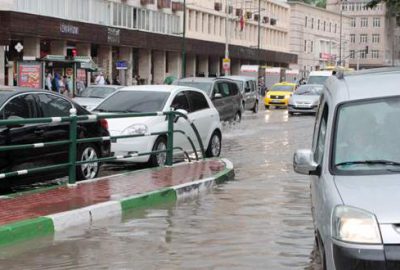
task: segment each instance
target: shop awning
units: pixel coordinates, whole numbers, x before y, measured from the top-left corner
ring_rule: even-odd
[[[86,69],[93,72],[98,70],[98,66],[94,62],[90,56],[80,56],[70,57],[62,55],[47,55],[39,60],[49,62],[73,63],[77,63],[77,68]]]

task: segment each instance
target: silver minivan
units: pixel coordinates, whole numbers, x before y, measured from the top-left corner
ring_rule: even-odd
[[[331,77],[326,81],[315,123],[312,147],[308,150],[298,150],[294,155],[294,170],[299,173],[310,175],[311,185],[311,209],[315,231],[316,242],[324,269],[400,269],[400,89],[400,69],[376,69],[345,76],[341,74]]]
[[[232,75],[230,76],[225,76],[222,78],[227,78],[233,80],[238,84],[240,92],[241,92],[242,96],[242,109],[245,110],[249,110],[253,112],[253,113],[257,113],[258,111],[259,97],[257,82],[255,78],[248,76],[242,76]]]

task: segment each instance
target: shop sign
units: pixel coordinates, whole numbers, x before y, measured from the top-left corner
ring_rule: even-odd
[[[230,68],[231,60],[228,58],[224,58],[223,61],[223,68],[225,71],[230,70]]]
[[[121,43],[120,42],[120,29],[112,28],[108,28],[107,39],[108,43],[117,44]]]
[[[127,61],[123,60],[119,61],[117,61],[116,64],[116,69],[119,70],[124,70],[128,69],[128,65]]]
[[[70,24],[61,23],[60,26],[60,32],[66,34],[79,35],[79,27],[75,26],[74,26]]]
[[[328,53],[320,53],[320,59],[324,60],[328,60],[332,59],[333,55]]]
[[[29,63],[20,62],[19,64],[18,71],[18,86],[25,87],[40,89],[41,87],[41,80],[42,70],[41,65],[39,62]]]

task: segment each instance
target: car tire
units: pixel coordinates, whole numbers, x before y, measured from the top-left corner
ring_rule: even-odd
[[[234,117],[233,120],[234,123],[240,123],[241,121],[241,113],[239,112],[237,112]]]
[[[252,108],[253,113],[257,113],[258,111],[258,102],[256,101],[253,110]]]
[[[151,167],[153,167],[164,166],[166,162],[166,152],[161,153],[151,154],[148,162]],[[155,142],[153,146],[152,151],[162,150],[166,150],[167,148],[167,141],[165,137],[158,137]]]
[[[289,116],[293,116],[295,114],[292,112],[288,112]]]
[[[220,155],[221,151],[221,134],[217,131],[218,130],[214,131],[210,139],[207,149],[205,153],[206,157],[210,158],[211,157],[217,157]]]
[[[100,163],[98,162],[95,162],[91,163],[87,163],[79,165],[76,168],[76,174],[77,180],[86,180],[96,178],[99,172],[100,168]],[[85,144],[79,147],[78,146],[77,161],[84,161],[95,160],[99,158],[100,156],[98,148],[93,144]]]
[[[265,105],[265,109],[269,109],[271,107],[269,105]]]

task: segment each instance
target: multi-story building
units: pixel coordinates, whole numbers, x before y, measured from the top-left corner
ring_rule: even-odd
[[[347,16],[343,16],[339,13],[309,5],[302,2],[290,1],[290,46],[291,52],[298,55],[298,63],[291,67],[299,69],[305,77],[309,71],[318,70],[330,65],[340,65],[347,66],[349,62],[344,59],[349,51],[349,36],[348,32],[350,20]]]
[[[74,81],[79,80],[90,82],[91,72],[103,71],[110,81],[119,74],[124,84],[131,84],[134,77],[139,77],[142,83],[162,83],[167,76],[181,77],[183,54],[186,58],[186,75],[218,75],[223,73],[222,63],[225,53],[225,41],[227,36],[229,43],[229,55],[232,60],[232,70],[237,70],[241,63],[263,63],[276,66],[286,66],[297,61],[296,55],[290,53],[287,46],[288,24],[288,5],[272,0],[263,0],[260,15],[260,35],[258,35],[257,10],[254,3],[243,6],[217,1],[190,1],[186,7],[186,25],[183,29],[183,14],[184,6],[181,0],[0,0],[0,41],[2,46],[0,50],[0,83],[13,84],[13,76],[21,73],[20,64],[35,62],[40,63],[42,79],[47,72],[71,75]],[[225,15],[229,14],[229,22],[225,31]],[[258,37],[260,37],[259,50],[257,45]],[[245,23],[244,16],[248,17]],[[183,40],[184,29],[186,34]]]
[[[393,21],[387,15],[387,10],[385,4],[381,3],[372,9],[365,7],[369,0],[349,0],[347,1],[327,0],[327,9],[342,13],[350,18],[350,49],[349,56],[350,66],[354,68],[369,68],[399,65],[399,39],[398,30]]]

